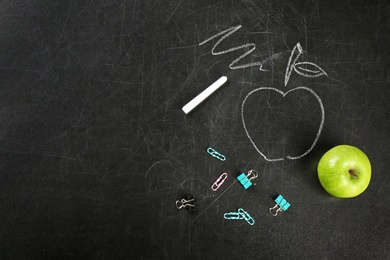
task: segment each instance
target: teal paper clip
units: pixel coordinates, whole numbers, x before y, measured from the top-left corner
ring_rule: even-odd
[[[248,212],[245,211],[241,208],[239,208],[238,210],[238,214],[239,212],[247,222],[248,224],[253,225],[254,225],[255,221],[254,220],[248,213]]]
[[[212,156],[222,161],[225,161],[226,160],[226,156],[223,155],[214,149],[210,147],[208,149],[207,147],[207,152]]]
[[[269,209],[270,214],[274,215],[272,216],[277,216],[279,211],[285,211],[291,206],[290,203],[285,200],[282,195],[280,195],[274,200],[276,203],[277,204],[273,207]],[[273,212],[274,211],[276,212]]]
[[[254,170],[250,170],[246,176],[243,172],[237,178],[240,182],[244,188],[244,189],[248,189],[252,184],[251,180],[258,178],[258,173]],[[254,176],[251,176],[252,175]]]
[[[246,211],[239,207],[238,212],[229,212],[224,214],[224,218],[228,220],[239,220],[244,219],[248,224],[253,225],[254,225],[255,221],[254,220]]]
[[[244,219],[244,216],[238,212],[228,212],[230,213],[225,213],[224,216],[225,219],[229,220],[233,220]]]

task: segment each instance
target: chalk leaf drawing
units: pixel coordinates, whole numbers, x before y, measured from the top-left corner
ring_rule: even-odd
[[[286,87],[287,85],[291,75],[291,73],[293,70],[298,74],[305,77],[313,78],[325,75],[327,76],[327,73],[321,68],[317,65],[313,63],[309,62],[299,62],[297,63],[298,58],[303,54],[303,50],[301,45],[298,42],[295,47],[293,49],[290,56],[287,66],[285,75],[285,79],[284,82]]]
[[[301,86],[290,90],[286,92],[284,92],[278,89],[270,87],[262,87],[255,89],[248,93],[242,103],[241,110],[241,117],[243,126],[245,130],[246,134],[253,146],[260,155],[267,161],[281,161],[285,159],[283,157],[275,158],[268,158],[257,146],[250,135],[246,126],[244,114],[244,110],[247,99],[253,94],[259,91],[269,90],[278,92],[280,94],[284,97],[290,93],[294,91],[307,91],[311,93],[317,100],[321,109],[321,119],[319,127],[315,138],[310,147],[306,151],[301,154],[297,156],[293,156],[287,155],[285,158],[292,160],[299,159],[303,157],[309,153],[315,146],[319,138],[324,124],[325,118],[325,113],[324,108],[322,102],[320,98],[314,91],[309,88]]]
[[[214,45],[211,51],[212,55],[220,55],[238,50],[243,49],[247,51],[230,63],[229,68],[232,69],[240,69],[250,67],[259,66],[259,70],[265,71],[267,70],[262,69],[263,64],[260,62],[254,62],[246,64],[241,65],[237,65],[239,62],[241,60],[247,56],[251,53],[256,49],[256,45],[253,43],[244,44],[239,46],[230,48],[226,50],[221,51],[217,51],[215,50],[220,43],[224,40],[242,27],[243,26],[239,25],[227,29],[205,40],[198,45],[202,45],[220,36],[222,36]]]
[[[313,63],[307,62],[298,62],[300,63],[295,63],[294,67],[294,71],[300,75],[302,76],[309,77],[318,77],[323,75],[327,75],[326,72],[317,65]],[[312,69],[308,69],[307,67],[312,67]]]

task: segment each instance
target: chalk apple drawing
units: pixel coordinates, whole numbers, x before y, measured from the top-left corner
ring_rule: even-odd
[[[248,93],[242,103],[241,109],[241,113],[242,123],[245,130],[247,136],[252,144],[256,150],[265,160],[270,161],[280,161],[285,159],[283,157],[277,158],[268,158],[257,146],[251,137],[248,131],[245,123],[244,112],[244,108],[247,100],[250,96],[256,92],[266,90],[276,91],[284,97],[290,93],[294,91],[307,91],[311,93],[317,100],[320,106],[321,110],[321,121],[315,138],[310,147],[303,153],[297,156],[292,156],[288,155],[286,158],[291,160],[300,159],[306,155],[313,149],[317,142],[321,133],[324,124],[325,118],[325,113],[324,108],[322,102],[320,98],[312,89],[305,87],[301,86],[290,90],[286,92],[284,92],[278,89],[270,87],[262,87],[255,89]]]

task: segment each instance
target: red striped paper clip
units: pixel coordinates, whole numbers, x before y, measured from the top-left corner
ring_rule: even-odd
[[[223,173],[213,184],[211,187],[212,190],[215,191],[222,185],[228,176],[228,174],[227,173]]]

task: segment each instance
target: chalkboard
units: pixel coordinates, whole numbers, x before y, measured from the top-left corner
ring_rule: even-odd
[[[264,0],[220,1],[49,1],[18,0],[0,2],[0,214],[1,224],[0,259],[387,259],[390,254],[390,174],[390,72],[390,3],[386,1],[268,1]],[[329,195],[322,187],[317,176],[317,165],[323,153],[340,143],[358,147],[366,153],[372,163],[372,180],[367,190],[355,199],[340,199]],[[227,82],[187,115],[182,111],[182,107],[222,76],[227,76]],[[269,211],[278,195],[282,195],[292,206],[273,217]],[[236,176],[254,169],[259,176],[247,190]],[[241,207],[253,220],[252,224],[242,219],[224,219],[224,213],[237,212]],[[179,202],[191,195],[195,198],[196,211],[190,211]],[[225,172],[227,179],[214,192],[211,185]],[[227,158],[223,161],[207,153],[210,147]]]

